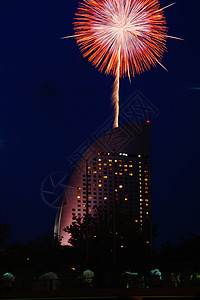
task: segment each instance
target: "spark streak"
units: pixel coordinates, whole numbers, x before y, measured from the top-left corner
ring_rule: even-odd
[[[118,59],[116,71],[115,79],[114,83],[113,88],[112,102],[114,106],[114,114],[115,118],[114,119],[114,123],[113,128],[117,128],[118,127],[119,111],[119,94],[120,76],[120,61],[121,45],[118,51]]]

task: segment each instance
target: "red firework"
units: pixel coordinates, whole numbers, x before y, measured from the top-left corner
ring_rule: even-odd
[[[106,74],[116,75],[118,63],[118,59],[120,59],[120,77],[128,75],[134,77],[137,72],[139,74],[160,62],[166,49],[167,30],[165,17],[158,0],[84,0],[79,5],[74,24],[75,34],[76,40],[84,57],[88,57],[88,59],[94,66],[99,68],[100,72],[104,70]]]
[[[163,55],[166,50],[166,43],[167,37],[176,38],[167,35],[167,31],[166,20],[164,14],[164,9],[173,5],[174,3],[160,9],[159,0],[83,0],[79,5],[74,24],[75,35],[66,37],[75,37],[78,45],[84,57],[88,57],[89,61],[102,72],[115,76],[114,88],[112,97],[115,110],[115,116],[114,127],[118,127],[119,107],[119,81],[120,77],[128,76],[129,80],[137,74],[149,69],[158,63],[165,69],[161,62]]]

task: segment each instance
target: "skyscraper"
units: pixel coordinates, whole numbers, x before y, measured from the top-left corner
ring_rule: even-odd
[[[78,216],[82,217],[86,215],[86,199],[88,202],[88,212],[91,216],[96,217],[98,213],[98,209],[108,212],[112,207],[114,203],[120,203],[124,211],[130,213],[141,230],[144,225],[151,223],[151,156],[150,133],[150,121],[145,122],[130,123],[111,130],[106,133],[96,140],[85,152],[76,166],[67,184],[61,205],[58,211],[55,224],[55,233],[62,237],[62,245],[68,244],[69,235],[62,230],[73,223],[73,217]]]

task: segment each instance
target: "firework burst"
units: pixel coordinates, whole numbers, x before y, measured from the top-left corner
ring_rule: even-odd
[[[84,0],[79,5],[74,24],[75,36],[78,45],[84,57],[87,57],[90,62],[102,72],[113,75],[115,79],[113,91],[113,100],[115,111],[115,116],[114,127],[118,127],[119,105],[119,81],[120,77],[128,76],[129,80],[137,74],[139,74],[146,70],[149,70],[151,66],[155,66],[158,64],[165,68],[161,63],[163,54],[166,50],[167,28],[164,13],[164,9],[174,4],[171,4],[164,8],[160,8],[159,0]]]

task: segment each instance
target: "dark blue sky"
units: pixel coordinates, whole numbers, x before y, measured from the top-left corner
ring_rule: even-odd
[[[43,191],[46,187],[44,179],[54,172],[55,178],[70,173],[69,157],[87,140],[92,141],[92,134],[113,115],[110,99],[113,81],[112,77],[101,74],[82,57],[74,39],[60,40],[62,36],[74,34],[72,24],[78,1],[60,0],[0,0],[0,34],[1,38],[0,57],[0,195],[1,202],[0,222],[12,223],[13,240],[25,241],[53,229],[56,210],[46,204],[44,200],[50,203],[55,200],[40,194],[44,182]],[[168,53],[164,54],[163,63],[170,72],[166,72],[159,66],[135,78],[130,86],[128,79],[121,80],[120,93],[120,105],[122,106],[135,91],[140,91],[154,107],[157,113],[152,119],[152,163],[153,185],[153,211],[154,221],[159,227],[158,245],[168,239],[176,242],[180,235],[187,236],[189,232],[200,233],[200,203],[199,199],[200,163],[199,155],[200,151],[199,134],[200,120],[200,91],[191,88],[200,87],[199,5],[199,0],[178,0],[176,5],[166,10],[166,16],[170,35],[183,37],[186,41],[168,40]],[[161,0],[161,6],[169,5],[171,1]],[[56,196],[61,192],[59,186],[56,190]]]

